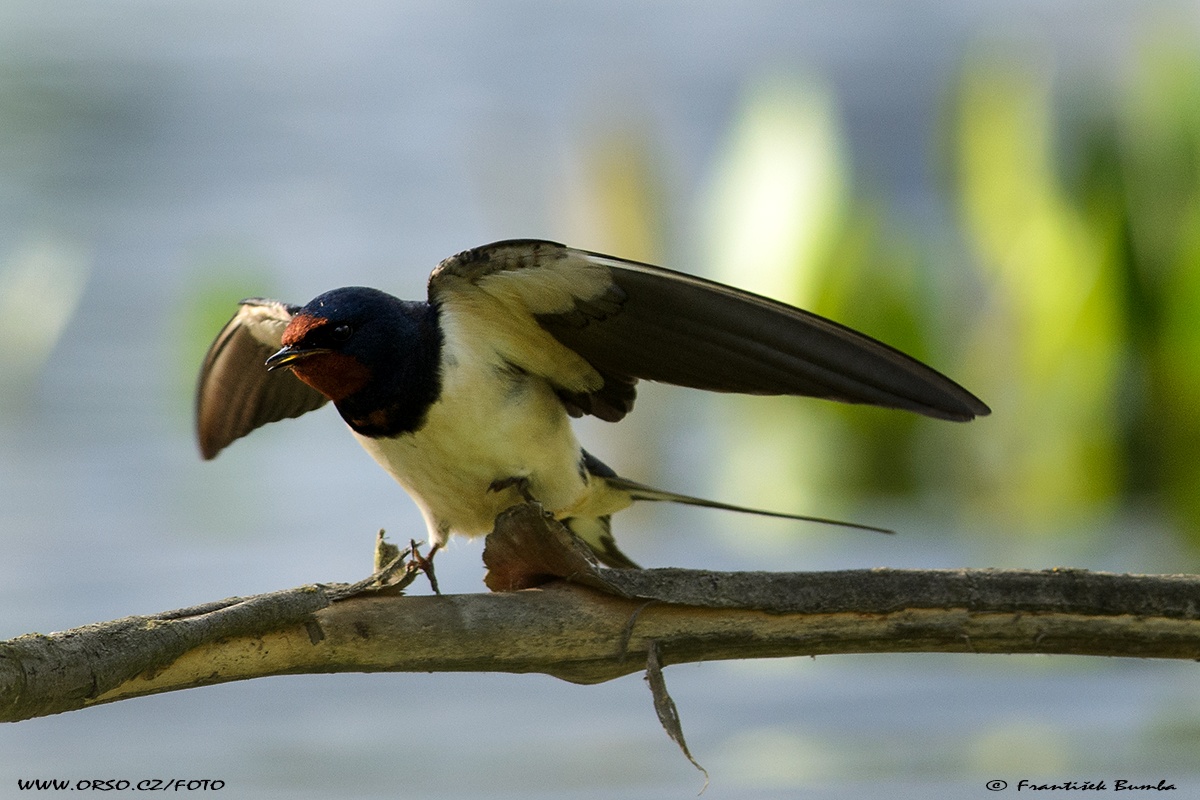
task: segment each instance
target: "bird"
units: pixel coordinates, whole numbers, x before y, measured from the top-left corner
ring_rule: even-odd
[[[664,491],[623,477],[581,447],[569,421],[585,415],[617,423],[632,410],[640,380],[718,392],[805,396],[905,410],[954,422],[990,414],[988,406],[957,383],[915,359],[855,330],[799,308],[683,272],[534,239],[513,239],[469,249],[440,262],[429,276],[426,300],[402,300],[377,289],[353,286],[331,290],[301,306],[260,298],[245,299],[211,344],[201,367],[196,396],[196,430],[201,456],[207,460],[263,424],[299,416],[332,402],[359,443],[413,498],[427,525],[428,563],[454,534],[472,537],[489,533],[498,514],[521,502],[536,501],[585,543],[600,563],[613,568],[638,568],[618,547],[611,531],[611,516],[638,501],[667,501],[772,516],[829,522],[820,518],[755,509]]]

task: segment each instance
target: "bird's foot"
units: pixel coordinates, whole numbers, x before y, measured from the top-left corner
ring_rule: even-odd
[[[515,488],[522,497],[526,503],[533,503],[537,501],[531,493],[529,478],[522,476],[512,476],[506,478],[494,480],[489,486],[489,491],[494,492],[500,492],[509,488]]]
[[[441,594],[436,577],[433,564],[433,557],[440,548],[439,544],[431,545],[428,555],[422,555],[419,551],[419,544],[414,540],[410,540],[410,550],[411,556],[407,566],[410,571],[420,570],[424,572],[435,594]]]

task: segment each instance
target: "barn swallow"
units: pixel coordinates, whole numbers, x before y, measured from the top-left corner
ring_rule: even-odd
[[[490,532],[497,514],[525,500],[535,500],[572,530],[610,567],[637,567],[617,547],[610,530],[610,516],[639,500],[668,501],[798,519],[816,518],[749,509],[660,490],[623,478],[581,448],[569,420],[587,414],[615,423],[633,408],[638,379],[714,391],[766,395],[801,395],[908,410],[939,419],[966,421],[990,412],[985,404],[947,377],[885,344],[812,313],[691,275],[538,240],[509,240],[471,249],[442,261],[431,273],[426,301],[403,301],[376,289],[357,287],[333,289],[301,307],[263,299],[246,299],[210,346],[200,374],[196,405],[199,446],[205,460],[263,424],[303,414],[332,401],[358,441],[416,502],[428,524],[429,558],[454,534],[474,536]]]

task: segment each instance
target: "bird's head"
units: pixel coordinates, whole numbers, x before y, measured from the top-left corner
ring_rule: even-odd
[[[378,290],[361,287],[348,287],[330,291],[317,297],[294,314],[282,337],[282,348],[266,360],[268,370],[288,368],[301,380],[316,389],[336,403],[379,381],[381,374],[403,367],[397,361],[414,343],[420,332],[411,310],[413,305]]]

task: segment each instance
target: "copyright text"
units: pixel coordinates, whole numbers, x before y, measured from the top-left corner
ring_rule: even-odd
[[[998,792],[1011,788],[1017,791],[1079,791],[1086,792],[1091,791],[1104,792],[1109,791],[1118,792],[1122,791],[1149,792],[1174,791],[1178,787],[1166,780],[1160,780],[1156,783],[1122,779],[1090,781],[1045,782],[1022,779],[1012,786],[1007,781],[996,779],[987,782],[985,786],[989,791]]]
[[[153,778],[134,781],[123,779],[17,779],[17,786],[19,791],[95,791],[99,792],[114,791],[218,791],[225,787],[225,781],[218,779],[183,779],[179,778],[165,779]]]

